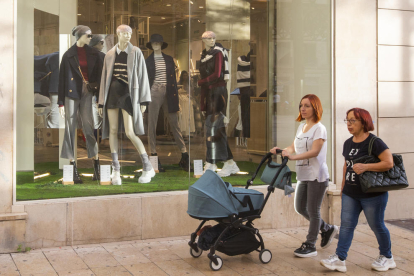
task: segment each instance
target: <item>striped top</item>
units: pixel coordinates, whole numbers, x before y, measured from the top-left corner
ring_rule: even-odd
[[[155,62],[155,78],[154,82],[157,83],[167,83],[166,71],[166,67],[165,60],[163,56],[154,56]]]
[[[116,54],[115,62],[113,70],[113,77],[120,81],[121,83],[128,84],[127,65],[127,61],[128,55],[125,51],[121,51],[118,55],[118,51]]]

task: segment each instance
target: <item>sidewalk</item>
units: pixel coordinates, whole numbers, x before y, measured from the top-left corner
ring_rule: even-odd
[[[333,243],[328,249],[318,250],[318,257],[301,259],[294,257],[293,250],[300,246],[306,235],[308,228],[291,228],[293,229],[270,230],[261,231],[267,248],[271,250],[273,255],[272,261],[266,265],[262,264],[259,260],[257,251],[246,255],[229,257],[217,252],[224,262],[223,268],[218,273],[210,270],[206,251],[199,259],[192,258],[189,253],[188,237],[181,237],[151,240],[134,241],[56,248],[36,249],[26,253],[4,254],[0,255],[0,275],[32,275],[36,276],[67,275],[89,276],[94,275],[100,276],[131,275],[221,275],[287,275],[291,276],[314,275],[346,275],[338,272],[331,272],[319,264],[320,260],[327,257],[335,251],[337,239],[334,239]],[[348,275],[414,275],[414,232],[388,224],[392,239],[392,249],[397,265],[396,269],[385,272],[374,272],[370,267],[373,260],[378,254],[378,247],[375,236],[365,223],[357,227],[347,262]]]

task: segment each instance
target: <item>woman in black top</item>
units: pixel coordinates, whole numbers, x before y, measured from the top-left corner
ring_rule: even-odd
[[[386,144],[381,139],[376,139],[373,144],[372,153],[382,161],[372,164],[353,163],[355,159],[367,155],[370,141],[374,135],[369,132],[374,130],[372,119],[368,111],[358,108],[353,108],[347,112],[347,116],[345,122],[352,137],[345,141],[343,149],[343,155],[345,159],[345,163],[343,169],[342,194],[341,224],[339,238],[336,253],[325,260],[320,261],[322,265],[332,270],[337,270],[342,272],[346,272],[345,260],[352,241],[355,228],[357,226],[359,215],[363,210],[370,227],[375,234],[379,244],[380,254],[378,258],[372,263],[371,267],[378,271],[387,271],[388,269],[396,267],[391,251],[391,242],[389,232],[384,222],[384,214],[388,199],[388,192],[372,193],[364,193],[361,188],[359,175],[366,171],[382,172],[387,171],[393,167],[393,160],[392,155]]]

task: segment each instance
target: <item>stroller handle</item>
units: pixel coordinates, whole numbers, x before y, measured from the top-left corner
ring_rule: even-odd
[[[259,165],[256,170],[251,179],[247,180],[247,182],[245,188],[246,189],[248,189],[250,185],[252,185],[254,180],[256,177],[260,169],[265,162],[268,161],[270,162],[273,154],[274,153],[268,152],[262,159]],[[288,157],[283,157],[282,155],[282,166],[285,166],[289,160]],[[276,152],[276,154],[281,154],[283,150],[277,149]]]

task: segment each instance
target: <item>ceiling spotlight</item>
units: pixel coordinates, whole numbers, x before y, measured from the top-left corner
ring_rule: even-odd
[[[200,10],[201,9],[205,8],[203,6],[199,6]]]
[[[250,9],[254,10],[256,8],[253,7]]]
[[[166,4],[167,7],[170,7],[172,5],[170,4]]]
[[[162,20],[167,19],[165,17],[161,17]]]
[[[193,1],[190,1],[191,4],[194,4]]]
[[[150,18],[152,17],[147,17]]]
[[[200,22],[202,21],[198,20],[196,21]]]
[[[81,16],[81,14],[76,14],[79,16]]]

